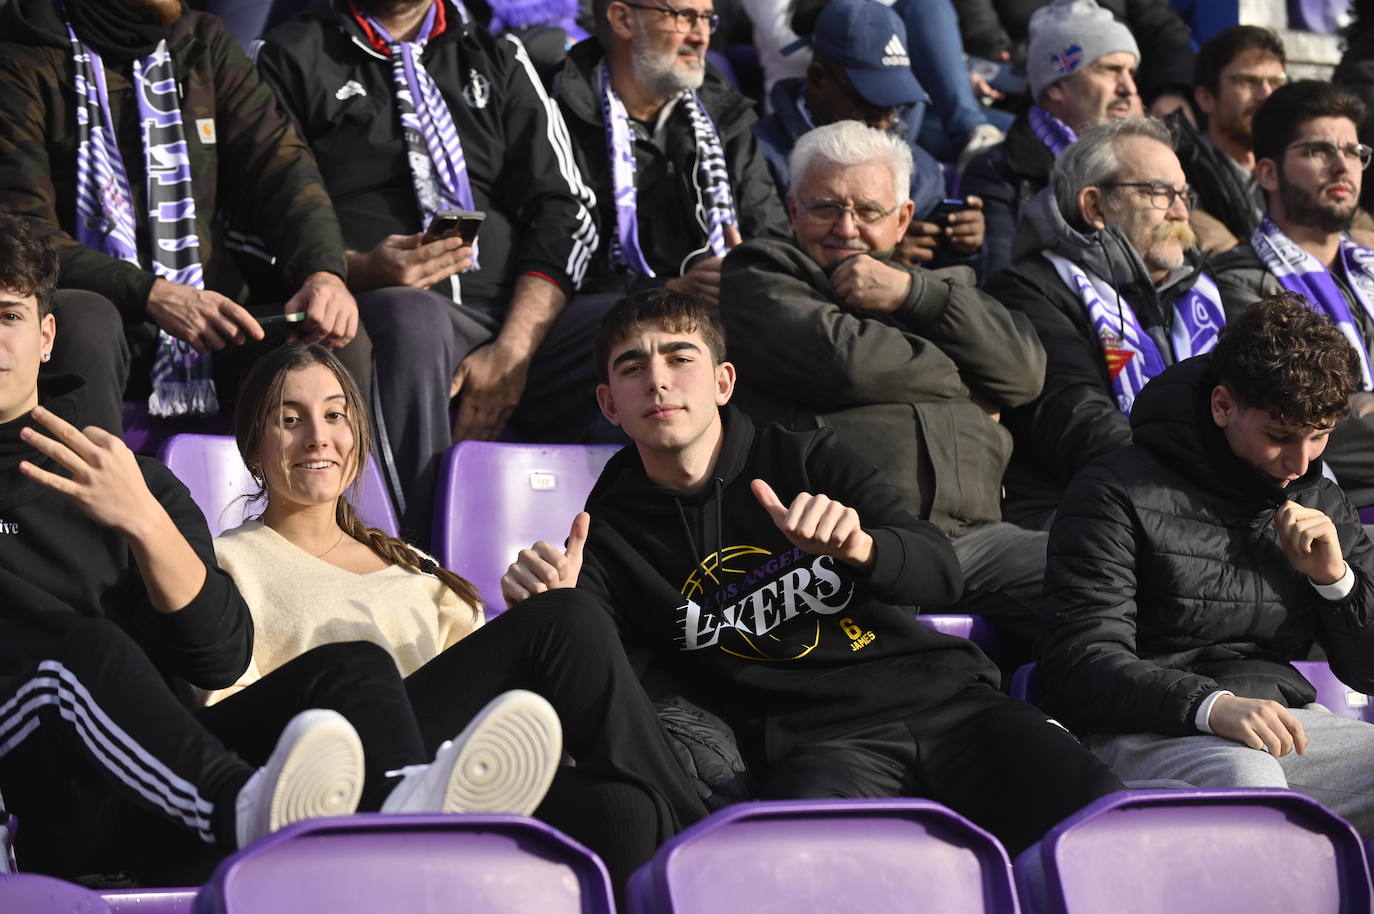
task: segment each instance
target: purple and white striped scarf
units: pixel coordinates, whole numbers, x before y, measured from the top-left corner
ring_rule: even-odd
[[[151,272],[170,283],[204,289],[192,178],[173,62],[164,39],[147,59],[133,61],[133,82],[142,131],[152,263]],[[69,23],[66,27],[73,52],[77,131],[76,240],[107,255],[143,267],[137,252],[137,231],[128,174],[113,135],[103,61],[97,51],[82,44]],[[216,413],[218,408],[209,355],[199,356],[191,346],[161,330],[153,368],[149,413],[160,416]]]
[[[1076,134],[1070,127],[1038,105],[1032,105],[1027,112],[1028,120],[1034,134],[1051,153],[1057,159],[1067,147],[1077,139]]]
[[[1374,389],[1366,343],[1362,338],[1346,299],[1325,265],[1290,239],[1266,216],[1252,234],[1250,242],[1256,253],[1285,289],[1304,296],[1316,310],[1327,315],[1352,345],[1360,359],[1363,391]],[[1340,244],[1339,260],[1349,286],[1365,311],[1374,320],[1374,251],[1361,247],[1343,235]]]
[[[387,43],[392,61],[396,103],[408,151],[407,156],[424,228],[428,227],[436,211],[457,209],[470,210],[475,208],[462,145],[448,105],[423,63],[423,52],[434,31],[438,2],[430,6],[414,41],[397,41],[373,16],[365,15],[368,25]],[[478,270],[477,245],[474,241],[470,270]],[[459,4],[454,4],[461,17],[467,22],[467,11]]]
[[[1129,416],[1134,400],[1149,380],[1164,371],[1166,365],[1155,341],[1141,325],[1132,308],[1107,281],[1085,272],[1082,268],[1063,257],[1046,251],[1044,255],[1070,290],[1076,293],[1084,306],[1101,345],[1117,404],[1122,413]],[[1192,288],[1176,299],[1170,337],[1172,353],[1176,361],[1208,352],[1214,347],[1225,319],[1218,288],[1207,275],[1199,275]]]
[[[617,232],[611,243],[609,256],[612,266],[626,266],[645,277],[655,276],[640,247],[638,232],[634,137],[626,108],[611,84],[608,68],[603,62],[597,68],[614,194]],[[685,89],[677,99],[684,107],[693,131],[697,153],[698,209],[709,247],[715,256],[724,256],[728,251],[724,230],[738,222],[728,171],[717,131],[695,91]]]

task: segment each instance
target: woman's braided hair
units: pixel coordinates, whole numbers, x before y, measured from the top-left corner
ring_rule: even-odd
[[[320,364],[329,369],[339,382],[345,398],[346,412],[354,440],[354,450],[343,473],[354,481],[336,501],[336,521],[346,534],[366,546],[388,564],[402,566],[415,572],[433,574],[477,615],[482,598],[471,582],[439,566],[402,540],[363,523],[346,494],[355,492],[371,448],[370,419],[360,391],[349,373],[334,355],[321,345],[296,343],[276,348],[257,361],[242,381],[233,418],[233,431],[240,455],[258,483],[259,489],[250,500],[267,497],[264,475],[253,467],[263,458],[262,445],[268,426],[281,412],[285,380],[289,372]]]

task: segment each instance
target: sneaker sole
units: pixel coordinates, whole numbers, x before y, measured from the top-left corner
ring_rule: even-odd
[[[455,742],[461,744],[448,783],[443,806],[444,812],[501,812],[529,815],[538,807],[549,787],[562,753],[562,732],[556,712],[542,696],[523,690],[514,690],[500,696],[485,707]]]
[[[299,820],[316,817],[346,815],[355,812],[363,789],[364,772],[363,749],[355,731],[340,715],[332,714],[332,718],[313,723],[295,742],[282,765],[270,803],[269,830],[274,831]]]

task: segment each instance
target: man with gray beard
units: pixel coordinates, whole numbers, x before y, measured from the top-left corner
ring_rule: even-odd
[[[660,285],[701,296],[715,305],[719,294],[721,261],[725,253],[743,240],[759,237],[782,239],[789,235],[780,197],[750,128],[757,119],[751,102],[732,88],[706,62],[705,53],[718,21],[710,0],[595,1],[596,35],[572,48],[555,90],[586,177],[597,197],[603,240],[583,291],[624,293]]]
[[[1205,273],[1188,220],[1194,197],[1171,145],[1171,133],[1158,121],[1135,117],[1111,121],[1084,132],[1056,161],[1049,187],[1031,201],[1019,244],[1029,252],[989,279],[985,289],[1001,302],[1028,315],[1047,353],[1046,383],[1038,398],[1003,415],[1016,445],[1005,479],[1004,518],[1033,529],[1048,529],[1067,484],[1084,465],[1132,440],[1128,419],[1136,396],[1150,379],[1178,360],[1210,351],[1225,320],[1215,282]]]

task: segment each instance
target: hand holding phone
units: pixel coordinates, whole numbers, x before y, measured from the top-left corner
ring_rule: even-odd
[[[304,311],[279,314],[275,314],[257,318],[258,323],[263,326],[268,326],[278,324],[286,324],[299,323],[305,321],[306,315]]]
[[[472,245],[476,238],[486,215],[483,211],[458,210],[450,210],[436,212],[421,241],[421,245],[457,235],[467,245]]]

